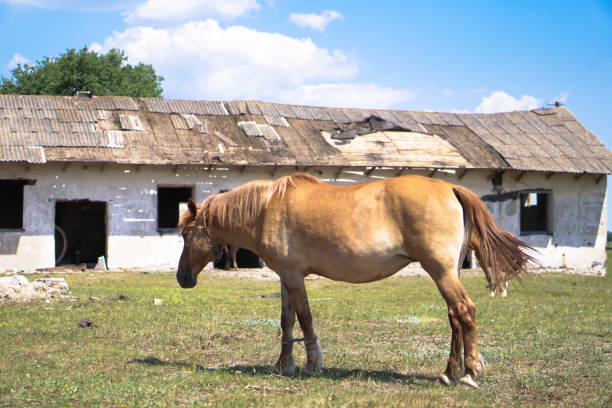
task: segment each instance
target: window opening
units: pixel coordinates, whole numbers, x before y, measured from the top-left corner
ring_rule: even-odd
[[[551,229],[549,220],[550,218],[550,192],[542,192],[532,191],[530,192],[521,192],[520,195],[520,225],[521,233],[549,233]]]
[[[0,180],[0,203],[0,229],[23,229],[23,215],[24,193],[24,185],[29,183],[27,181],[21,180]]]
[[[158,229],[170,229],[175,230],[178,222],[181,211],[185,209],[188,199],[192,197],[192,187],[158,187]]]

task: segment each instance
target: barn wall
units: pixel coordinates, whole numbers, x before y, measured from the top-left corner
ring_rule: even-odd
[[[257,169],[248,168],[242,173],[239,168],[209,170],[204,167],[144,166],[140,168],[126,165],[83,165],[72,164],[67,167],[58,164],[34,165],[27,167],[20,164],[1,164],[0,179],[25,178],[36,180],[36,185],[24,186],[24,232],[0,231],[0,270],[25,270],[55,266],[54,215],[56,201],[84,199],[107,202],[107,260],[109,268],[175,268],[182,249],[182,239],[176,233],[160,232],[157,228],[157,186],[194,186],[194,200],[200,202],[208,196],[221,190],[234,188],[250,180],[265,178],[270,179],[293,173],[295,168]],[[583,271],[588,270],[596,272],[601,269],[605,259],[606,221],[606,178],[596,184],[593,176],[583,176],[577,180],[572,175],[555,175],[550,178],[538,173],[529,173],[516,182],[516,174],[504,174],[501,192],[535,189],[551,189],[553,193],[554,234],[522,235],[522,239],[539,250],[538,258],[545,267],[562,267],[564,253],[566,266]],[[366,176],[363,169],[338,172],[338,168],[311,168],[307,171],[327,182],[346,184],[390,177],[397,174],[397,170],[378,169]],[[503,228],[520,237],[519,200],[505,199],[486,204]],[[454,173],[439,171],[434,177],[465,185],[481,196],[499,193],[494,190],[487,171],[471,171],[459,181]],[[415,171],[416,174],[427,175],[429,171]]]

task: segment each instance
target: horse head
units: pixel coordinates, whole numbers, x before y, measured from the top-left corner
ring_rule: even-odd
[[[203,210],[197,206],[193,200],[189,198],[188,203],[188,210],[179,218],[178,228],[184,240],[184,246],[179,263],[176,276],[178,282],[182,288],[193,288],[197,283],[197,276],[206,265],[217,258],[220,253],[221,246],[213,241],[207,229],[205,219],[201,213]]]

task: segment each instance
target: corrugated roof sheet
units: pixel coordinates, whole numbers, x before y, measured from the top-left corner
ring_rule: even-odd
[[[122,130],[143,131],[144,127],[142,122],[139,117],[134,115],[129,115],[121,114],[119,115],[120,125]]]
[[[255,101],[200,101],[157,98],[93,97],[88,100],[58,96],[0,95],[0,154],[3,160],[43,162],[46,153],[47,161],[110,161],[123,163],[190,164],[222,163],[237,164],[366,165],[420,166],[427,162],[431,166],[456,168],[465,159],[465,167],[563,172],[612,173],[612,153],[598,138],[582,126],[566,108],[560,107],[491,114],[465,114],[304,106]],[[326,139],[321,132],[334,133],[368,119],[372,114],[404,130],[393,137],[365,135],[348,140]],[[439,160],[425,149],[418,154],[432,157],[417,160],[416,155],[401,152],[420,152],[419,147],[432,138],[428,135],[435,135],[447,142],[463,159],[438,151]],[[220,142],[227,147],[222,155],[214,155]]]
[[[39,146],[2,146],[0,149],[0,162],[13,161],[17,161],[31,163],[45,163],[46,161],[43,148]]]

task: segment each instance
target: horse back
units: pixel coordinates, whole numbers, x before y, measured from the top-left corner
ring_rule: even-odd
[[[379,268],[379,273],[373,272],[368,280],[374,280],[395,272],[413,260],[419,260],[420,255],[437,247],[448,245],[449,238],[456,246],[457,237],[463,234],[462,209],[453,192],[451,184],[418,176],[406,176],[397,178],[347,186],[336,186],[300,180],[267,210],[267,225],[262,228],[262,250],[282,255],[284,261],[310,269],[321,275],[335,278],[332,269],[345,268],[349,265],[352,270],[368,275],[366,269]],[[367,281],[365,276],[360,276],[358,281]],[[339,280],[347,280],[343,274]]]

